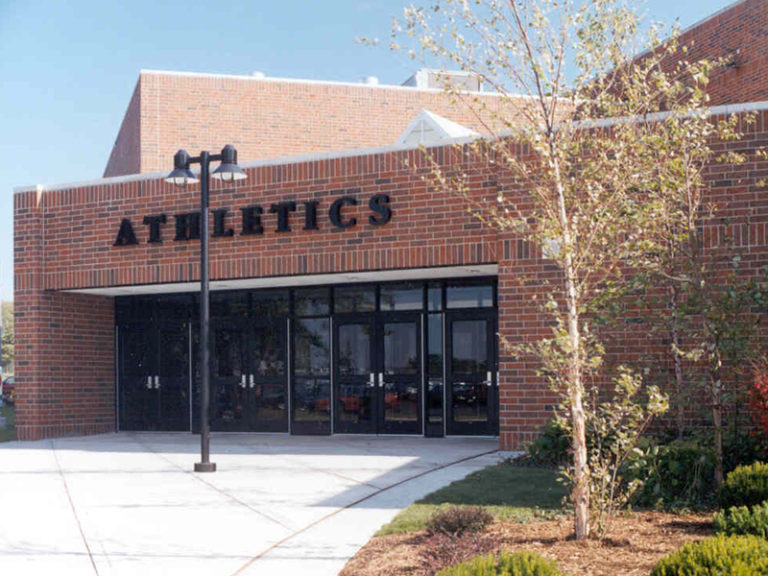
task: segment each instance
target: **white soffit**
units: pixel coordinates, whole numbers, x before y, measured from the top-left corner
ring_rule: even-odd
[[[476,132],[457,123],[424,109],[422,109],[408,126],[395,143],[399,145],[426,145],[439,143],[446,140],[480,136]]]
[[[351,283],[405,281],[493,276],[498,275],[498,264],[485,264],[483,265],[410,269],[367,272],[355,272],[335,274],[325,274],[255,278],[211,281],[210,290],[225,290],[312,286]],[[65,292],[106,296],[123,296],[191,292],[197,292],[201,289],[199,282],[152,284],[114,287],[65,290]]]

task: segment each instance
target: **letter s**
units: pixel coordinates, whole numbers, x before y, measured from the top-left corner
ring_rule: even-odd
[[[390,199],[388,195],[384,194],[377,194],[372,196],[369,202],[369,209],[376,214],[374,215],[369,215],[369,223],[374,226],[384,225],[390,221],[392,214],[391,208],[388,206]]]

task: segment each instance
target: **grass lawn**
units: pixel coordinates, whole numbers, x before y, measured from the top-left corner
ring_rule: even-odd
[[[473,473],[466,477],[428,495],[398,514],[391,522],[380,529],[376,536],[409,532],[424,529],[427,520],[438,508],[461,505],[472,506],[483,506],[496,517],[524,522],[537,518],[551,518],[557,516],[561,511],[562,500],[566,492],[563,486],[557,482],[557,471],[546,469],[518,467],[503,463]]]
[[[14,424],[14,407],[6,404],[0,408],[0,416],[3,416],[6,420],[7,424],[5,428],[0,428],[0,442],[16,440]]]

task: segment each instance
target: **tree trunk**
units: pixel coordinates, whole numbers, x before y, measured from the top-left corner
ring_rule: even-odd
[[[589,471],[586,438],[586,417],[584,409],[584,399],[579,311],[579,303],[572,260],[569,253],[565,255],[565,266],[568,321],[568,334],[571,359],[569,369],[569,394],[573,435],[573,477],[572,499],[575,515],[575,538],[580,541],[589,537],[590,527],[589,517],[590,497]],[[566,232],[565,239],[570,238]]]
[[[565,297],[568,319],[568,337],[570,349],[570,363],[567,376],[568,395],[570,404],[573,438],[572,442],[573,458],[573,484],[571,496],[574,508],[575,534],[576,540],[586,540],[589,536],[590,497],[588,460],[586,441],[586,418],[584,407],[582,369],[581,339],[579,322],[580,300],[577,288],[577,273],[573,259],[574,240],[567,214],[565,194],[556,147],[554,143],[555,133],[550,127],[548,134],[549,146],[556,187],[558,210],[558,217],[561,228],[561,238],[563,255],[562,266],[565,277]]]
[[[572,499],[575,515],[575,538],[580,541],[589,537],[589,475],[586,444],[586,420],[583,407],[583,395],[580,387],[573,386],[571,397],[571,403],[573,434],[573,446],[574,482],[572,492]]]

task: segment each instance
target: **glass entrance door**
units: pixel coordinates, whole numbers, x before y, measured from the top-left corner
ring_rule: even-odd
[[[188,325],[181,323],[166,322],[159,324],[137,324],[124,326],[119,330],[120,351],[120,372],[119,376],[120,392],[120,429],[142,431],[189,431],[189,344]]]
[[[292,321],[293,346],[291,355],[293,372],[292,434],[331,434],[331,400],[330,369],[331,363],[330,318],[297,318]]]
[[[157,424],[153,429],[169,431],[188,431],[190,427],[190,392],[189,369],[189,335],[188,324],[170,323],[159,326],[158,337],[157,356],[158,360],[157,375],[155,387],[158,397],[158,417]]]
[[[211,429],[215,431],[251,431],[251,422],[249,416],[246,395],[249,383],[246,362],[247,330],[241,323],[217,323],[211,325],[212,352],[211,357]]]
[[[377,433],[378,405],[375,392],[377,387],[376,372],[374,365],[374,321],[371,315],[356,319],[334,319],[334,354],[336,431],[343,433]]]
[[[119,330],[120,345],[119,349],[120,359],[120,391],[119,399],[120,407],[120,430],[149,430],[152,419],[153,406],[156,402],[157,395],[154,388],[155,363],[153,358],[154,346],[154,336],[150,325],[126,325]]]
[[[216,431],[257,432],[286,432],[288,428],[287,411],[286,321],[277,321],[257,326],[246,320],[216,322],[212,327],[212,338],[213,342],[211,377],[212,400],[211,427]]]
[[[496,433],[498,394],[495,373],[496,354],[495,319],[493,314],[483,311],[473,310],[448,312],[446,319],[447,375],[447,430],[450,435],[492,435]]]
[[[422,432],[421,413],[422,363],[421,356],[421,314],[382,314],[378,319],[373,315],[362,315],[356,318],[334,319],[334,347],[336,431],[344,433],[397,433],[418,434]]]
[[[288,432],[286,345],[287,320],[283,318],[275,318],[268,323],[251,326],[248,332],[248,339],[245,352],[246,356],[245,368],[247,373],[246,385],[243,389],[244,403],[250,430],[261,432]]]
[[[379,432],[386,433],[420,434],[422,430],[421,421],[421,410],[422,364],[420,351],[421,347],[421,314],[403,314],[401,315],[383,315],[379,322],[376,336],[376,349],[380,351],[377,394],[380,409]]]

